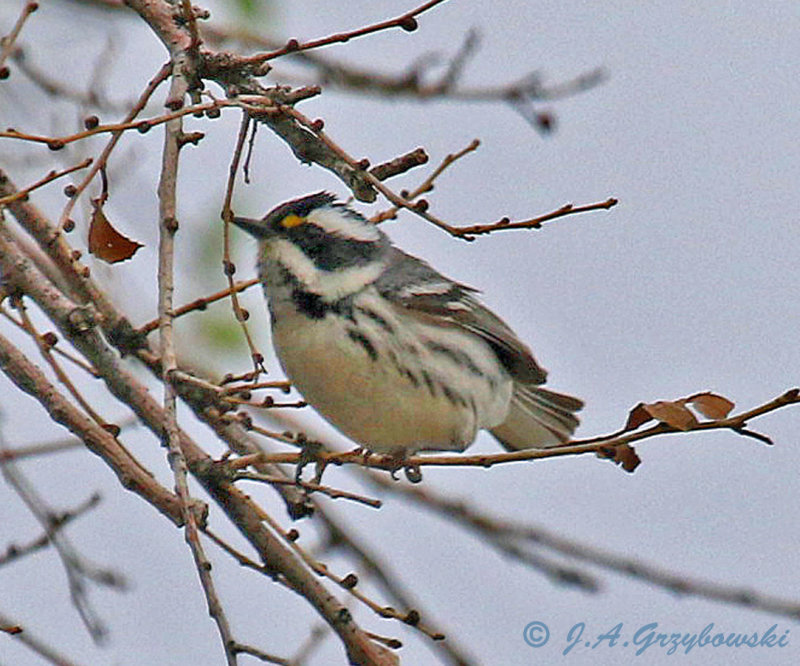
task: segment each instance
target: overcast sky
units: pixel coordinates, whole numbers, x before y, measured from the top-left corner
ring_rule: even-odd
[[[434,163],[479,137],[482,147],[444,174],[430,198],[433,212],[454,224],[530,217],[559,207],[617,197],[621,203],[610,211],[565,218],[534,232],[503,232],[470,244],[454,240],[407,214],[385,228],[397,243],[449,275],[483,290],[483,299],[519,333],[550,373],[549,385],[586,400],[579,437],[615,431],[635,404],[714,390],[747,410],[800,384],[798,207],[800,104],[798,61],[800,14],[796,3],[584,2],[562,3],[452,0],[421,17],[419,31],[381,34],[325,50],[329,56],[381,72],[399,72],[425,53],[453,54],[470,28],[478,28],[482,47],[464,73],[464,86],[496,86],[536,71],[555,84],[602,66],[609,79],[592,91],[544,106],[558,118],[554,135],[543,138],[512,110],[500,104],[372,100],[330,90],[302,107],[312,117],[324,117],[329,134],[352,153],[379,162],[423,145]],[[798,408],[788,408],[750,423],[775,441],[773,448],[729,432],[667,436],[637,446],[643,464],[632,475],[590,456],[478,469],[424,470],[425,487],[467,500],[490,514],[544,527],[555,533],[680,573],[799,600]],[[482,664],[576,663],[789,664],[800,660],[800,625],[783,617],[676,595],[597,570],[603,589],[595,596],[560,586],[490,549],[452,523],[389,497],[381,511],[336,502],[331,509],[387,559],[424,606]],[[111,630],[110,645],[95,649],[70,607],[64,573],[52,550],[0,570],[0,609],[83,664],[220,665],[223,657],[181,534],[131,495],[120,493],[109,470],[83,450],[30,461],[22,469],[54,505],[66,508],[100,489],[105,503],[68,531],[74,543],[94,560],[126,571],[134,587],[126,596],[98,590],[91,596]],[[110,34],[118,50],[110,61],[110,93],[123,100],[135,96],[165,58],[161,45],[138,21],[73,3],[45,2],[22,34],[31,60],[68,80],[85,81],[87,65],[74,55],[83,45],[100,54]],[[155,315],[156,170],[160,140],[126,142],[131,158],[111,203],[121,230],[147,245],[132,261],[114,268],[92,267],[111,293],[144,320]],[[181,265],[188,267],[175,299],[186,301],[222,285],[222,277],[193,275],[190,262],[204,234],[215,233],[238,116],[232,111],[223,122],[189,121],[210,136],[198,148],[184,151],[181,166]],[[238,638],[283,655],[304,638],[313,614],[285,591],[240,570],[213,551],[218,585]],[[562,658],[568,631],[580,621],[593,636],[623,622],[623,639],[652,621],[663,631],[695,633],[710,623],[727,632],[790,631],[788,648],[704,648],[668,657],[655,646],[637,660],[631,647],[578,647]],[[297,164],[284,144],[262,129],[253,160],[254,185],[238,190],[237,213],[256,217],[282,201],[324,188],[346,197],[346,189],[326,171]],[[267,33],[307,39],[393,16],[414,6],[415,2],[297,0],[277,6]],[[4,440],[17,447],[63,436],[32,399],[20,398],[3,377],[0,386]],[[47,133],[74,131],[73,114],[44,114],[23,82],[0,83],[0,125]],[[36,524],[13,493],[0,484],[0,547],[38,535]],[[403,664],[437,664],[423,638],[358,609],[359,620],[368,630],[403,638]],[[16,145],[3,141],[0,158],[20,183],[35,180],[50,166],[22,161]],[[169,475],[157,442],[142,432],[124,441],[168,484]],[[0,666],[42,663],[0,635]],[[550,643],[535,649],[523,642],[523,628],[534,620],[550,626]],[[329,638],[311,664],[344,664],[339,644]],[[255,245],[242,240],[237,258],[240,277],[251,276]],[[36,201],[56,217],[64,200],[57,186]],[[12,1],[0,8],[0,32],[6,34],[22,2]],[[253,317],[267,318],[259,294],[246,297]],[[267,489],[252,491],[287,523]],[[332,469],[328,483],[354,486],[346,472]],[[496,442],[482,434],[473,450],[496,451]],[[246,350],[224,367],[247,370]],[[419,182],[421,171],[396,184],[397,189]],[[269,350],[268,332],[257,327],[260,347]]]

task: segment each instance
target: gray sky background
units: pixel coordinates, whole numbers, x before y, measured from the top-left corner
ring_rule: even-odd
[[[329,92],[303,105],[304,113],[324,118],[330,135],[349,151],[375,163],[423,145],[434,163],[479,137],[483,146],[443,175],[430,199],[435,213],[456,224],[521,219],[557,208],[617,197],[621,203],[610,211],[565,218],[534,232],[503,232],[467,245],[407,215],[385,227],[397,243],[450,276],[482,289],[485,302],[510,323],[549,370],[551,386],[586,399],[579,437],[612,432],[635,404],[713,389],[746,410],[800,384],[797,185],[800,180],[799,10],[796,3],[725,2],[571,3],[453,0],[420,18],[419,31],[385,33],[327,49],[331,57],[392,73],[429,51],[453,54],[470,27],[480,29],[482,48],[465,72],[464,85],[497,85],[537,71],[554,84],[600,66],[610,75],[603,86],[548,106],[559,119],[556,134],[543,138],[509,107],[487,103],[403,102]],[[798,408],[788,408],[753,422],[751,427],[774,438],[774,448],[725,432],[664,437],[640,444],[641,467],[632,475],[590,456],[480,469],[425,470],[425,484],[488,511],[692,576],[798,600]],[[553,585],[537,573],[500,555],[446,521],[390,497],[380,512],[340,502],[330,508],[381,553],[443,628],[485,664],[573,663],[790,664],[800,660],[800,626],[786,618],[672,594],[596,570],[604,588],[595,596]],[[83,664],[220,664],[223,657],[181,534],[131,495],[120,493],[109,470],[84,451],[26,462],[22,469],[52,504],[68,507],[100,489],[104,504],[68,530],[73,542],[96,562],[115,565],[129,576],[134,588],[125,597],[98,589],[90,596],[112,630],[109,647],[95,649],[70,606],[63,571],[52,549],[0,570],[0,609]],[[72,3],[45,2],[22,34],[33,62],[80,82],[93,64],[74,60],[78,48],[100,54],[110,34],[118,51],[110,63],[110,94],[117,99],[136,95],[166,56],[154,37],[135,20]],[[155,314],[156,178],[160,138],[135,136],[122,144],[130,159],[116,171],[110,212],[122,231],[147,245],[133,260],[115,268],[92,265],[93,274],[143,322]],[[175,298],[181,302],[222,287],[221,274],[197,275],[194,260],[206,234],[215,234],[238,116],[231,111],[222,122],[188,121],[209,135],[200,147],[184,151],[181,166],[181,265],[187,266]],[[292,595],[237,568],[210,547],[219,589],[238,639],[284,655],[302,640],[314,615]],[[702,648],[668,657],[656,646],[637,660],[631,647],[577,648],[562,658],[568,629],[582,620],[591,636],[624,622],[623,636],[652,621],[667,632],[697,632],[710,622],[724,632],[789,631],[789,648]],[[345,187],[321,169],[300,166],[268,131],[259,133],[251,187],[239,186],[236,212],[256,216],[288,198],[325,188],[345,197]],[[308,39],[394,16],[417,3],[359,0],[344,2],[283,2],[275,11],[275,35]],[[0,87],[0,124],[33,131],[65,133],[75,127],[72,106],[39,109],[35,92],[21,77]],[[4,378],[0,380],[3,437],[14,447],[63,436],[32,400],[20,398]],[[10,489],[0,484],[0,547],[38,535],[36,524]],[[403,638],[403,664],[436,664],[423,639],[358,609],[360,623],[378,633]],[[0,155],[19,183],[36,180],[48,167],[46,149],[26,150],[5,140]],[[149,435],[136,430],[124,440],[165,483],[169,478],[161,450]],[[536,650],[522,642],[523,627],[535,619],[550,625],[551,643]],[[0,636],[0,666],[43,663]],[[240,277],[251,276],[254,246],[242,238],[236,259]],[[329,638],[312,665],[344,663],[339,645]],[[58,185],[35,200],[55,217],[65,202]],[[184,325],[187,359],[197,350],[199,319]],[[6,33],[22,2],[1,3],[0,32]],[[227,370],[246,371],[249,359],[240,343],[240,355],[224,361]],[[246,297],[253,316],[267,319],[259,293]],[[358,487],[343,471],[331,470],[327,483]],[[496,444],[483,434],[471,451],[496,451]],[[270,491],[252,487],[253,494],[279,512]],[[421,170],[393,183],[395,190],[419,182]],[[270,349],[266,330],[256,327],[260,347]],[[215,3],[202,3],[220,20],[226,15]],[[331,565],[346,573],[348,564],[332,558]]]

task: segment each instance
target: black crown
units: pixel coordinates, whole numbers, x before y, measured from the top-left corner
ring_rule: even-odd
[[[307,217],[312,211],[327,205],[332,205],[336,200],[336,196],[328,192],[322,191],[286,202],[273,209],[263,219],[266,221],[279,221],[289,215],[296,215],[300,217]]]

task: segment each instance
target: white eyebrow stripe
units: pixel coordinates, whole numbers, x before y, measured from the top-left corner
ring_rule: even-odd
[[[356,217],[357,214],[342,207],[333,208],[330,205],[311,211],[306,218],[308,223],[314,224],[329,233],[342,237],[360,241],[379,241],[381,234],[377,226],[362,218]]]

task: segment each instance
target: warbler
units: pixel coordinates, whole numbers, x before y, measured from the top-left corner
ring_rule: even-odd
[[[320,192],[280,204],[260,220],[236,216],[233,222],[258,240],[258,271],[270,312],[273,345],[286,375],[308,403],[347,437],[369,451],[404,458],[418,451],[464,451],[475,439],[479,429],[486,429],[508,450],[555,446],[567,441],[579,423],[574,413],[584,406],[580,399],[542,388],[547,376],[528,348],[502,320],[478,301],[475,289],[445,277],[423,261],[398,249],[380,228],[327,192]]]

